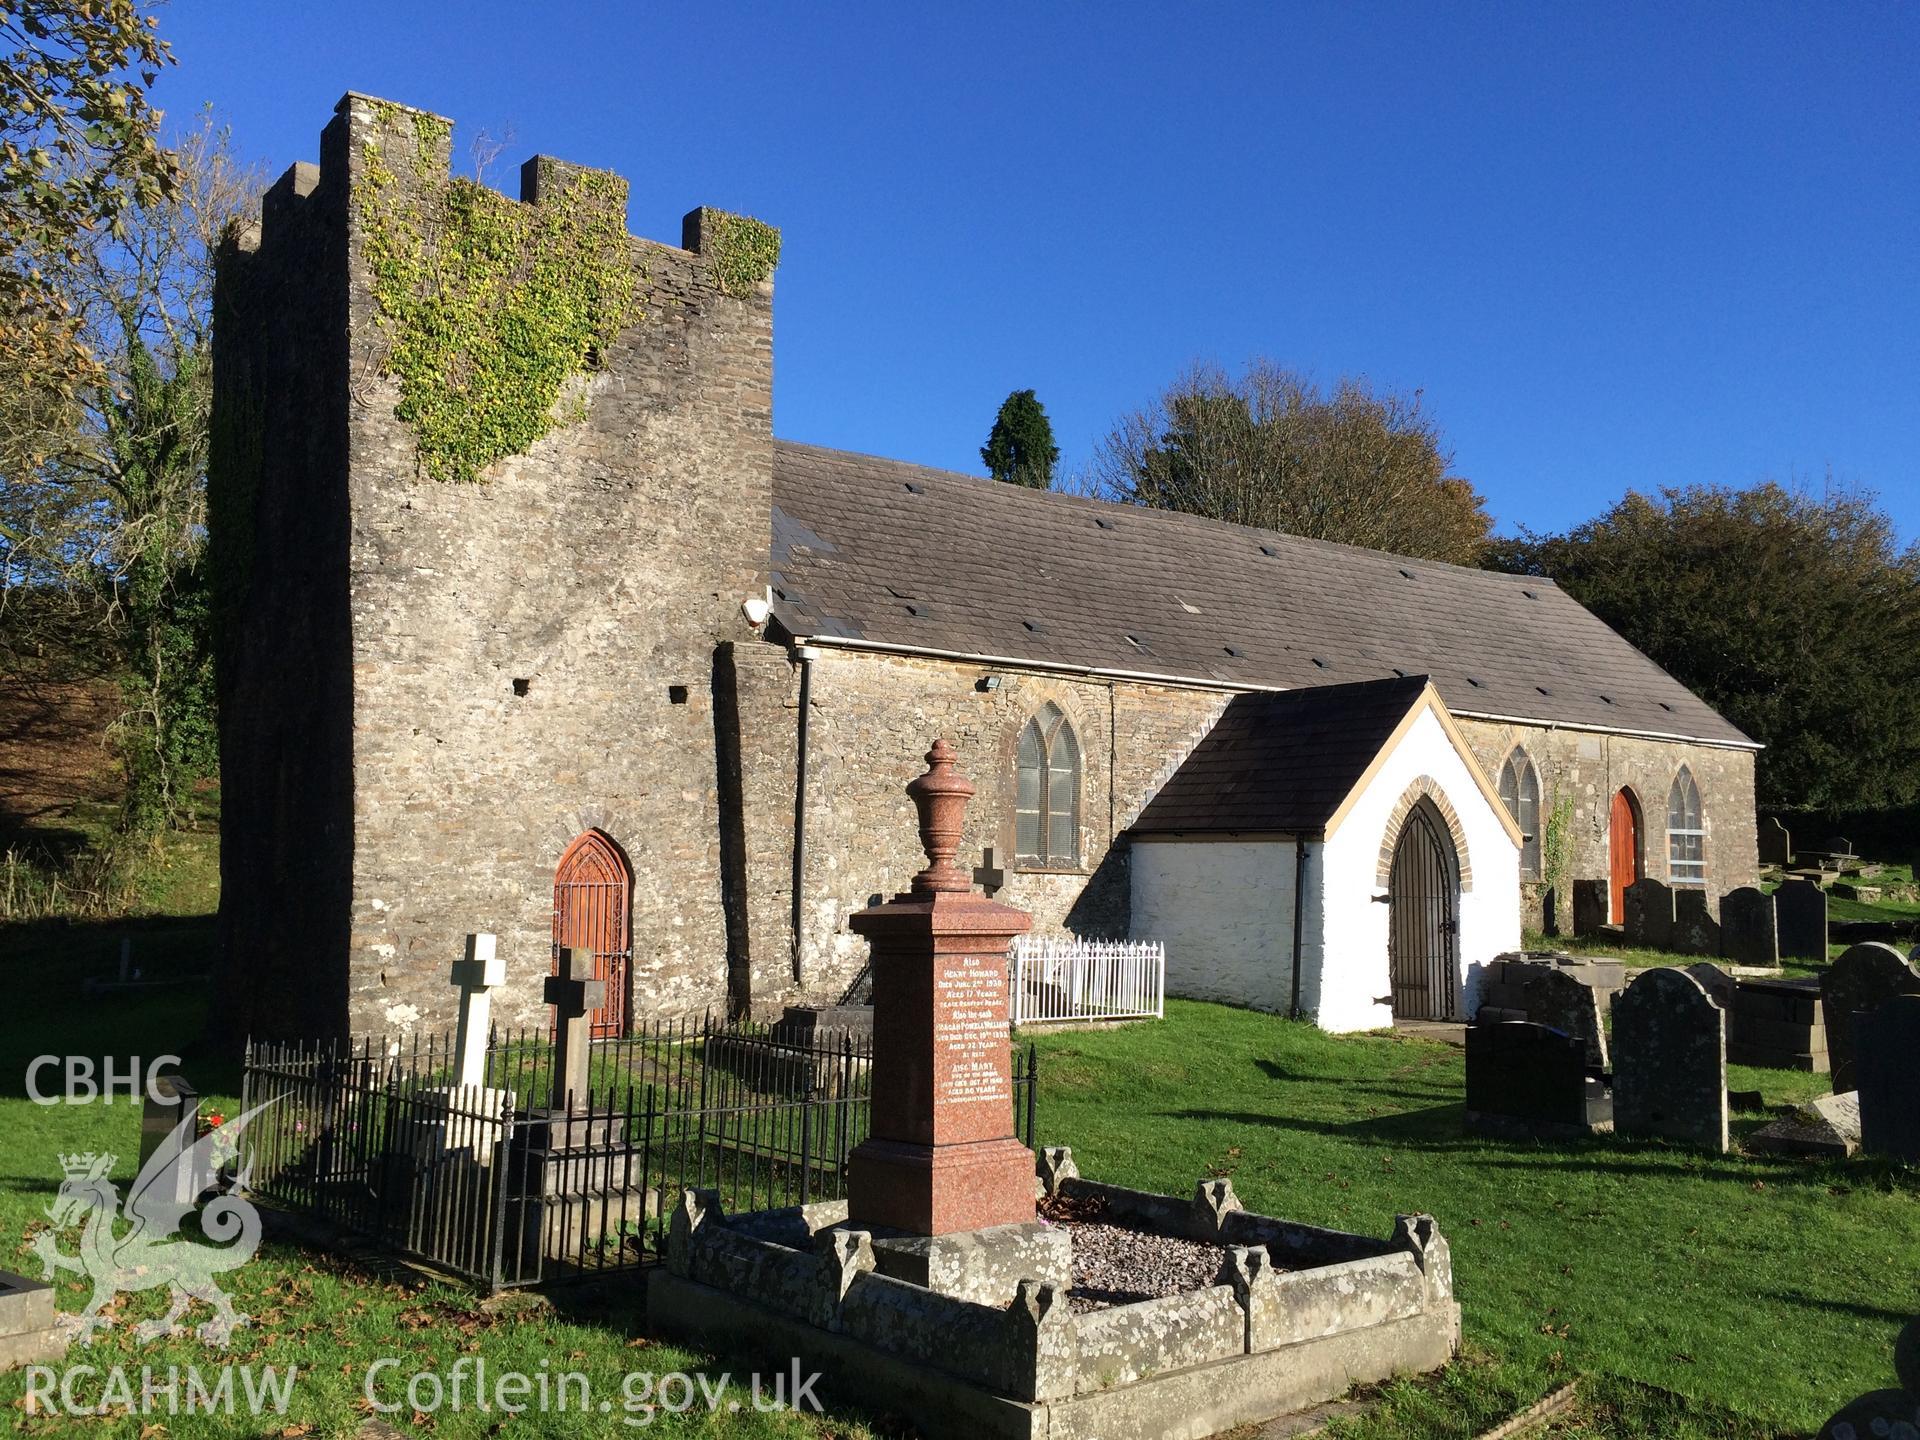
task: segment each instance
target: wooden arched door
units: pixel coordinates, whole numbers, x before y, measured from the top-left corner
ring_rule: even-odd
[[[1389,953],[1393,1012],[1397,1019],[1453,1019],[1458,1017],[1458,918],[1457,857],[1450,837],[1431,803],[1423,799],[1408,813],[1395,847],[1389,881]]]
[[[1637,800],[1629,789],[1623,787],[1612,796],[1609,821],[1609,924],[1624,924],[1624,891],[1642,876],[1642,847],[1640,813]]]
[[[625,1035],[628,1027],[631,953],[629,931],[632,870],[620,848],[601,831],[591,829],[574,840],[563,854],[555,873],[553,919],[553,973],[558,973],[561,950],[581,946],[594,951],[594,977],[607,981],[606,1007],[593,1013],[592,1034],[597,1038]]]

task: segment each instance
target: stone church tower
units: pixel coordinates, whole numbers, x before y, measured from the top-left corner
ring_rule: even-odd
[[[544,974],[557,925],[572,925],[615,966],[618,1004],[671,1015],[780,990],[788,966],[775,935],[753,944],[738,736],[784,725],[782,741],[748,768],[770,798],[792,774],[785,652],[758,642],[742,601],[766,595],[771,512],[771,229],[709,209],[688,215],[680,248],[625,234],[625,181],[539,156],[524,167],[519,205],[449,178],[449,121],[351,93],[322,134],[319,165],[297,164],[266,194],[259,223],[232,236],[218,270],[211,532],[221,584],[223,1012],[233,1030],[263,1035],[393,1031],[446,1023],[451,936],[493,929],[515,975]],[[555,307],[623,297],[624,309],[526,442],[453,479],[475,427],[456,415],[437,440],[418,418],[444,391],[407,392],[408,370],[435,343],[422,314],[493,327],[460,365],[504,358],[494,384],[510,415],[517,389],[542,379],[539,327],[574,318],[538,310],[544,283]],[[586,276],[562,273],[529,206],[599,207],[618,262]],[[527,286],[533,313],[434,292],[449,278]],[[502,212],[497,232],[434,227],[489,203]],[[538,981],[516,985],[504,1021],[538,1018]],[[574,911],[565,917],[555,882],[564,860]],[[431,261],[457,243],[476,249],[458,266]],[[742,703],[764,709],[766,725],[739,723]],[[478,247],[532,236],[495,257]]]

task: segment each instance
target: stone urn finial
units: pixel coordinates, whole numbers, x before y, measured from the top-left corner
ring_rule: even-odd
[[[962,835],[966,805],[976,788],[954,770],[955,753],[945,738],[936,738],[927,754],[930,769],[905,787],[917,807],[920,838],[930,864],[913,878],[910,888],[914,894],[925,895],[946,892],[966,892],[970,887],[968,876],[953,863]]]

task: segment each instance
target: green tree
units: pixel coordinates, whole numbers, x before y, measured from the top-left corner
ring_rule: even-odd
[[[999,409],[987,442],[979,453],[993,479],[1043,490],[1052,489],[1054,469],[1060,455],[1049,420],[1033,389],[1011,392]]]
[[[1487,562],[1496,568],[1548,576],[1765,747],[1759,756],[1757,784],[1761,804],[1834,809],[1900,804],[1920,798],[1920,550],[1900,547],[1892,523],[1869,494],[1830,486],[1821,496],[1767,482],[1749,489],[1697,486],[1629,494],[1601,516],[1562,535],[1528,535],[1496,542]]]
[[[83,615],[87,649],[113,656],[123,677],[124,711],[113,729],[127,776],[123,829],[145,835],[180,819],[188,808],[189,782],[210,772],[215,761],[205,543],[205,474],[209,437],[212,260],[219,239],[259,194],[260,175],[234,162],[227,133],[207,117],[179,137],[173,156],[177,181],[166,193],[130,204],[118,230],[89,230],[73,248],[46,261],[45,282],[73,319],[94,368],[69,396],[23,408],[42,428],[35,455],[7,469],[0,500],[0,655],[30,651],[49,630],[48,616],[66,622],[56,641],[72,646]]]
[[[131,206],[159,204],[173,191],[179,173],[158,139],[158,117],[146,95],[172,54],[155,32],[155,17],[137,0],[8,0],[0,9],[0,319],[0,386],[29,382],[56,408],[98,372],[81,323],[50,271],[103,232],[116,233]],[[12,473],[27,442],[41,434],[32,429],[0,435],[0,474]]]
[[[1416,392],[1410,396],[1376,390],[1361,378],[1344,378],[1328,392],[1297,372],[1257,359],[1238,377],[1208,366],[1181,375],[1154,403],[1122,417],[1096,454],[1094,481],[1106,494],[1141,506],[1183,511],[1241,524],[1462,564],[1476,564],[1491,532],[1491,518],[1470,483],[1449,473],[1452,458]]]

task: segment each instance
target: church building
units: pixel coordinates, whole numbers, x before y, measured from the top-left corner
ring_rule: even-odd
[[[589,945],[609,986],[597,1032],[704,1010],[775,1015],[788,1002],[836,1000],[865,964],[847,915],[902,888],[921,863],[905,786],[942,735],[977,788],[962,852],[997,899],[1032,912],[1037,932],[1165,941],[1169,991],[1311,1015],[1333,1030],[1471,1013],[1481,968],[1536,924],[1554,855],[1613,906],[1640,875],[1719,894],[1755,879],[1754,743],[1552,584],[1011,485],[773,438],[772,261],[740,238],[773,233],[715,209],[689,213],[678,246],[619,235],[635,306],[522,447],[457,480],[424,462],[422,407],[398,376],[391,206],[440,202],[450,183],[448,122],[392,103],[349,94],[321,138],[319,162],[292,167],[221,256],[216,301],[212,539],[230,582],[220,658],[223,796],[221,948],[230,1026],[256,1034],[401,1033],[450,1023],[448,968],[468,931],[495,931],[510,977],[495,1014],[533,1024],[558,945]],[[526,215],[570,226],[580,195],[626,197],[618,178],[537,156],[521,176]]]

